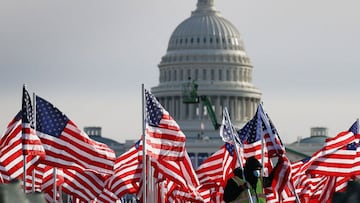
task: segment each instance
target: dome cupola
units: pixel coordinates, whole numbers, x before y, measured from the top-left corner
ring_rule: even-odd
[[[220,12],[215,9],[213,0],[199,0],[197,4],[196,10],[192,12],[191,16],[178,25],[172,34],[169,41],[168,47],[168,51],[182,49],[206,49],[210,48],[217,49],[244,50],[242,41],[239,33],[235,26],[230,22],[221,16]]]

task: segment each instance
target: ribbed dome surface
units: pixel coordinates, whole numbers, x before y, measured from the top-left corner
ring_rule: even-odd
[[[230,22],[221,16],[219,11],[216,11],[213,5],[213,0],[205,0],[203,1],[199,0],[197,5],[197,9],[193,11],[191,16],[176,27],[170,38],[169,43],[168,50],[181,49],[196,49],[207,48],[223,49],[240,50],[244,50],[242,41],[239,33],[235,26]]]

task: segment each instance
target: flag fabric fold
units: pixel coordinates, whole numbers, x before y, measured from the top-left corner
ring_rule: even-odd
[[[113,168],[115,157],[114,151],[104,144],[93,140],[84,132],[78,128],[76,124],[72,121],[58,109],[49,102],[38,96],[36,96],[36,130],[46,152],[45,163],[56,167],[65,168],[76,170],[81,170],[88,169],[110,174],[113,172]]]
[[[350,142],[346,143],[335,150],[331,153],[321,156],[313,160],[312,164],[308,167],[308,172],[315,174],[321,174],[329,176],[354,176],[356,173],[356,160],[358,148],[359,140],[355,136],[359,134],[358,129],[359,124],[357,119],[348,130],[341,133],[343,136],[348,135],[353,135],[355,139]]]
[[[23,175],[24,169],[23,167],[24,161],[22,142],[22,123],[21,119],[22,115],[21,110],[9,123],[3,135],[0,140],[0,170],[2,178],[4,183],[8,183],[13,179],[19,179],[17,178],[23,179]],[[30,155],[25,157],[26,163],[26,173],[31,175],[31,172],[38,163],[41,157],[39,156]]]
[[[146,151],[148,155],[156,159],[175,160],[180,160],[184,158],[185,154],[185,144],[186,138],[185,136],[176,122],[151,93],[151,92],[145,89],[146,111]]]
[[[224,142],[233,143],[234,143],[234,141],[240,144],[240,141],[238,140],[238,136],[236,136],[236,131],[233,126],[232,127],[231,121],[228,114],[227,108],[224,108],[223,115],[222,123],[220,127],[220,136]]]
[[[139,190],[140,181],[142,180],[143,163],[142,162],[142,141],[138,140],[129,150],[122,154],[116,159],[114,167],[114,172],[112,176],[107,179],[105,189],[109,191],[113,194],[119,198],[126,194],[136,194]]]
[[[206,185],[225,186],[227,180],[232,174],[233,169],[236,167],[237,160],[234,145],[230,143],[225,143],[221,148],[209,157],[196,169],[196,173],[199,179],[200,185]]]
[[[31,103],[31,99],[29,94],[25,87],[26,86],[23,86],[22,107],[22,146],[23,154],[26,155],[34,155],[45,156],[45,151],[39,138],[36,134],[35,129],[35,121],[33,108]]]

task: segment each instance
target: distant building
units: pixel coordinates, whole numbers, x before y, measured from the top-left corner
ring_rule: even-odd
[[[88,127],[84,127],[84,132],[92,139],[99,142],[103,143],[107,145],[112,149],[114,150],[117,156],[121,155],[123,153],[127,150],[123,144],[116,141],[108,138],[102,137],[101,128],[102,127],[94,126],[90,126]]]
[[[295,142],[287,145],[286,146],[292,150],[294,150],[302,153],[308,156],[310,156],[315,152],[321,149],[324,144],[326,139],[329,138],[328,135],[328,128],[324,127],[312,127],[310,130],[310,137],[300,138]]]

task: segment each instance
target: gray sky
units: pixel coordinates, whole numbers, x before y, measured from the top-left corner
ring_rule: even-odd
[[[158,84],[158,64],[165,53],[169,39],[176,26],[186,19],[196,7],[197,0],[123,0],[119,1],[71,0],[54,1],[44,0],[31,1],[21,0],[1,0],[0,5],[0,93],[1,97],[0,114],[0,132],[4,131],[7,124],[20,109],[22,84],[26,83],[30,93],[34,92],[55,105],[80,127],[89,126],[102,126],[103,135],[121,142],[127,139],[139,139],[141,132],[141,83],[148,89]],[[360,1],[356,0],[301,0],[296,1],[282,0],[257,1],[251,0],[215,0],[215,7],[238,28],[254,67],[253,82],[263,93],[264,108],[269,114],[285,142],[295,141],[298,136],[305,137],[309,136],[311,127],[320,126],[328,127],[330,137],[346,129],[360,116],[360,101],[358,80],[360,71],[359,49],[360,45],[360,12]]]

